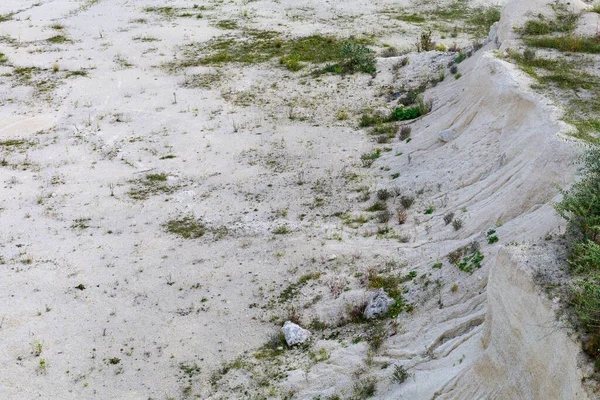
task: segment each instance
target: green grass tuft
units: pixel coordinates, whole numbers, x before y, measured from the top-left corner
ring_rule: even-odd
[[[171,220],[164,224],[163,225],[167,232],[177,235],[185,239],[195,239],[200,238],[205,235],[207,230],[205,225],[202,221],[191,216],[187,216],[180,218]]]
[[[244,30],[238,34],[218,37],[206,43],[189,45],[184,48],[184,60],[174,67],[189,67],[201,65],[217,65],[227,63],[261,63],[276,59],[284,66],[291,71],[298,71],[307,64],[316,64],[333,63],[331,69],[341,73],[360,72],[374,73],[374,58],[371,51],[364,44],[368,42],[364,40],[348,41],[334,37],[321,35],[314,35],[286,40],[279,33],[272,31]]]
[[[542,48],[555,49],[562,52],[585,53],[597,54],[600,53],[600,36],[592,37],[588,37],[573,35],[565,35],[561,36],[525,38],[525,43],[530,46]]]
[[[70,41],[69,39],[62,35],[56,35],[51,37],[46,40],[48,43],[59,44],[66,43]]]

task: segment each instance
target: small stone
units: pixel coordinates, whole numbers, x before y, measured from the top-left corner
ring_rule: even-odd
[[[332,254],[328,257],[328,261],[332,261],[336,259],[337,259],[337,255],[333,254]]]
[[[382,289],[378,289],[369,299],[366,307],[364,313],[364,317],[368,319],[376,318],[387,313],[390,307],[394,303],[394,299],[388,296],[386,292]]]
[[[310,338],[311,334],[309,331],[290,321],[286,321],[283,326],[282,330],[284,334],[286,342],[288,346],[292,346],[298,344],[304,343]]]
[[[446,143],[451,141],[457,138],[458,136],[455,130],[453,129],[448,129],[443,131],[438,134],[438,139],[441,141]]]

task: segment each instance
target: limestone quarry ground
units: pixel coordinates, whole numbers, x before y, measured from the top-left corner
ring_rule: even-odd
[[[595,140],[592,102],[567,118],[563,111],[574,104],[557,81],[538,69],[554,65],[523,57],[523,38],[514,29],[540,13],[555,15],[546,2],[426,1],[255,1],[7,0],[0,4],[0,318],[0,399],[107,399],[276,399],[589,398],[594,387],[582,385],[593,373],[569,324],[555,315],[562,299],[551,302],[533,281],[541,270],[558,277],[564,266],[563,222],[552,209],[560,190],[574,180],[581,139]],[[388,318],[366,322],[361,314],[367,297],[381,287],[395,300]],[[280,328],[288,319],[312,331],[312,341],[289,349],[281,340]],[[569,4],[585,23],[572,26],[587,34],[598,17],[580,2]],[[409,108],[419,105],[426,115],[406,121],[399,100]],[[595,85],[584,87],[580,75],[576,94],[593,96]],[[596,76],[592,55],[585,62],[589,76]]]

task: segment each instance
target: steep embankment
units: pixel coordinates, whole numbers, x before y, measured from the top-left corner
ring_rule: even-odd
[[[558,197],[558,187],[567,185],[574,179],[577,144],[564,135],[570,128],[559,120],[558,110],[546,99],[529,89],[530,80],[513,65],[495,57],[494,51],[514,42],[513,27],[522,23],[525,18],[522,2],[513,1],[504,8],[498,36],[493,36],[490,43],[462,66],[462,78],[441,85],[426,94],[433,102],[433,112],[413,125],[414,139],[408,144],[400,143],[381,164],[402,173],[403,188],[433,187],[429,202],[438,217],[409,223],[408,230],[414,232],[415,242],[400,249],[410,265],[418,265],[417,276],[430,273],[433,260],[443,258],[452,251],[473,241],[480,242],[486,262],[472,276],[452,269],[441,275],[446,282],[457,282],[459,295],[445,289],[421,297],[413,314],[400,316],[401,330],[386,343],[381,356],[376,358],[375,365],[402,365],[412,376],[401,385],[385,382],[378,387],[377,398],[446,399],[496,398],[563,399],[588,398],[581,383],[584,375],[578,363],[579,345],[555,316],[555,306],[535,284],[532,276],[539,265],[557,263],[552,246],[536,251],[546,235],[560,231],[562,223],[551,206]],[[352,358],[333,355],[330,363],[311,370],[308,385],[299,378],[291,386],[306,388],[304,398],[332,392],[328,387],[340,386],[340,376],[349,373],[345,363]],[[444,224],[441,215],[455,211],[465,217],[465,228],[456,233]],[[493,228],[500,239],[499,244],[489,244],[485,232]],[[455,130],[450,141],[440,141],[438,134],[447,129]],[[543,2],[528,3],[528,11],[542,10]],[[375,372],[380,379],[389,376],[389,372]]]
[[[543,239],[563,228],[552,207],[560,187],[573,182],[578,144],[564,134],[568,129],[549,100],[529,89],[530,79],[495,52],[520,43],[513,30],[531,14],[553,12],[544,1],[505,1],[498,33],[483,49],[474,45],[498,16],[494,1],[322,0],[220,2],[97,0],[14,0],[0,4],[0,178],[6,194],[0,197],[0,398],[113,399],[231,399],[238,398],[357,399],[583,398],[577,346],[554,316],[554,306],[537,288],[532,279],[539,267],[558,264],[557,245]],[[406,122],[386,118],[415,87],[433,102],[430,115]],[[394,297],[396,313],[375,321],[362,318],[367,298],[381,287]],[[313,331],[311,342],[289,348],[278,333],[287,319]],[[427,51],[412,52],[433,25]],[[419,104],[414,90],[407,106]],[[363,129],[378,112],[380,119]],[[408,124],[413,134],[401,134]]]

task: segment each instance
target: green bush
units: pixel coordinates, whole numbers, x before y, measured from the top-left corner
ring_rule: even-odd
[[[593,279],[589,279],[581,281],[575,284],[572,290],[571,302],[574,307],[575,313],[583,327],[586,331],[597,333],[600,328],[600,285],[598,282],[599,277],[596,275]]]
[[[324,71],[332,73],[344,74],[360,72],[372,74],[376,74],[376,59],[373,51],[366,46],[355,42],[352,40],[348,40],[343,45],[339,53],[338,62],[335,64],[327,66]]]
[[[418,108],[414,107],[408,108],[401,106],[392,111],[391,119],[397,121],[402,121],[415,119],[420,116]]]
[[[391,381],[394,383],[402,384],[403,383],[408,379],[410,375],[409,374],[405,367],[400,365],[395,365],[394,367],[394,371],[391,377]]]
[[[570,229],[575,238],[581,240],[589,240],[598,243],[600,238],[600,184],[599,175],[595,174],[589,174],[580,181],[574,184],[570,190],[562,192],[563,196],[563,200],[554,207],[560,215],[567,220]]]
[[[383,117],[379,115],[367,114],[363,114],[360,119],[359,122],[359,127],[368,127],[373,126],[387,122],[384,117]]]
[[[572,285],[570,295],[570,303],[581,327],[588,333],[589,337],[584,339],[584,349],[586,353],[595,359],[597,367],[600,367],[600,348],[597,343],[600,336],[600,192],[600,146],[594,145],[585,154],[582,160],[582,178],[567,191],[563,191],[563,200],[554,206],[558,213],[567,220],[570,239],[573,241],[568,261],[574,273],[584,276]]]
[[[390,115],[389,120],[394,121],[403,121],[415,119],[421,116],[425,115],[429,112],[431,108],[431,104],[424,101],[423,95],[419,95],[417,98],[417,103],[415,106],[408,108],[403,105],[396,108]]]
[[[353,388],[354,394],[354,399],[359,400],[367,399],[374,396],[376,392],[377,385],[376,378],[365,378],[355,383]]]
[[[572,250],[570,257],[568,261],[576,273],[586,272],[600,269],[600,246],[596,243],[590,240],[586,240],[575,244]]]

